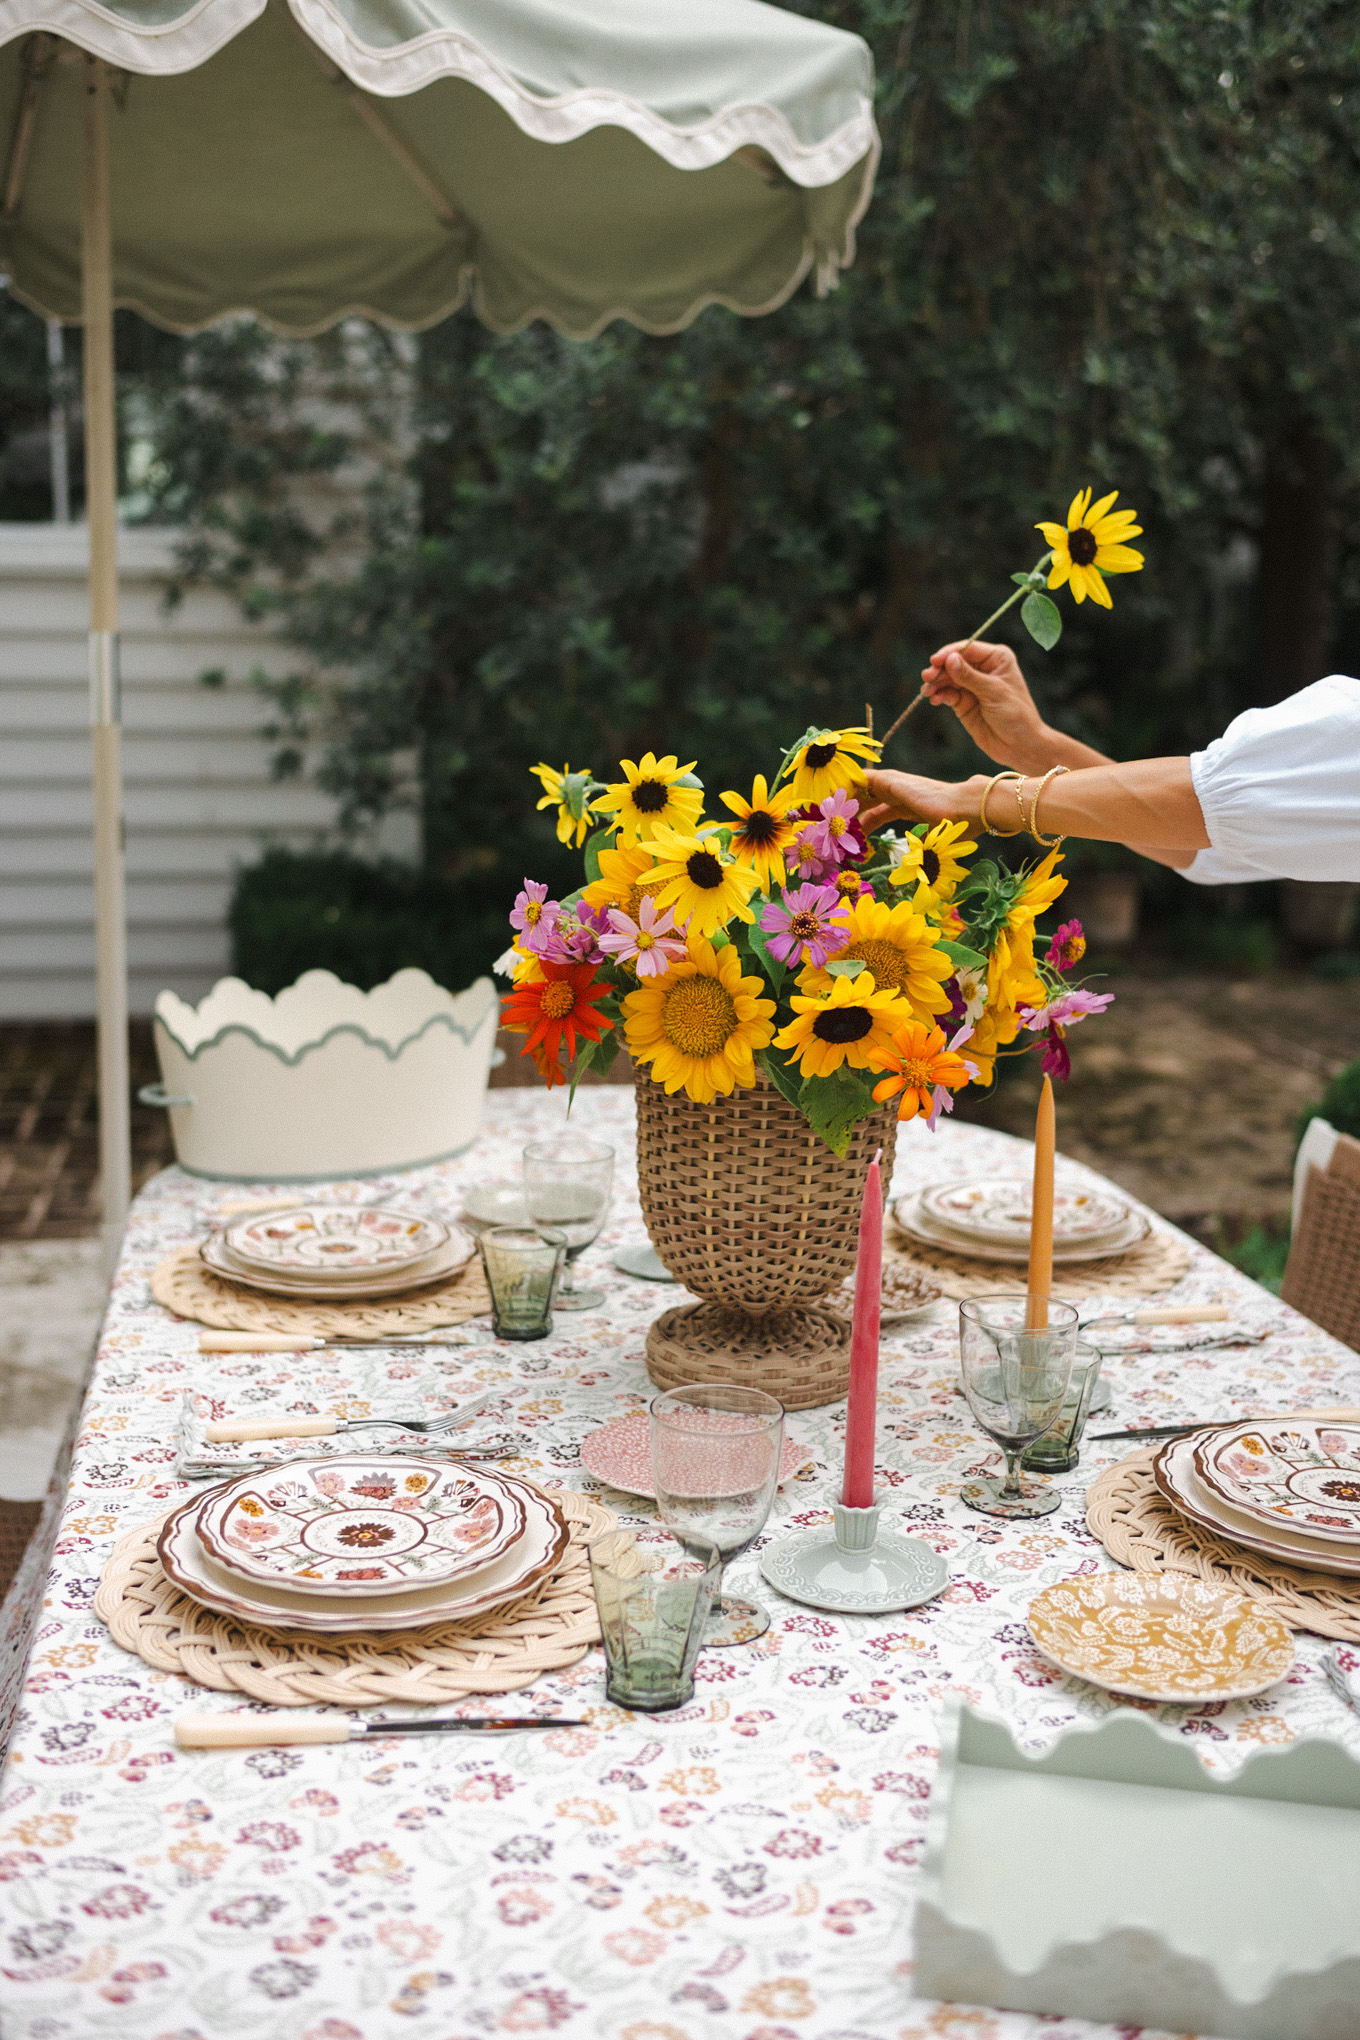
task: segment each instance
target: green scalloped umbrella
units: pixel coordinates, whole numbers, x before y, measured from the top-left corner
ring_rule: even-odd
[[[755,0],[252,0],[0,0],[0,260],[16,293],[46,317],[84,323],[86,469],[91,551],[91,665],[102,1176],[106,1238],[115,1245],[130,1197],[121,762],[118,700],[113,305],[128,305],[167,328],[188,332],[234,310],[249,310],[286,334],[313,333],[355,312],[407,329],[438,322],[471,296],[479,318],[501,332],[540,318],[578,339],[621,317],[655,333],[679,330],[710,302],[753,316],[777,308],[810,271],[824,290],[850,260],[877,159],[869,52],[857,37]]]

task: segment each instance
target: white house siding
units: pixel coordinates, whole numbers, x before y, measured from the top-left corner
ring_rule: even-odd
[[[229,965],[224,913],[234,871],[272,841],[302,847],[332,835],[332,800],[304,782],[271,782],[269,750],[257,734],[269,706],[245,681],[254,665],[280,675],[294,658],[219,593],[197,590],[169,614],[161,602],[174,539],[164,532],[132,527],[120,536],[123,698],[131,1009],[146,1014],[163,986],[197,1000]],[[94,1014],[90,754],[88,731],[86,536],[84,526],[0,525],[0,1019],[79,1018]],[[211,668],[226,669],[226,688],[205,689],[198,675]]]

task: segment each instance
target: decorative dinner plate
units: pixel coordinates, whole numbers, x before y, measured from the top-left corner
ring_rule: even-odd
[[[650,1452],[650,1420],[645,1410],[607,1424],[587,1436],[580,1445],[580,1462],[597,1479],[625,1493],[655,1499]],[[802,1468],[813,1463],[813,1454],[784,1434],[779,1481],[780,1486]]]
[[[1307,1569],[1360,1578],[1360,1554],[1301,1532],[1281,1522],[1269,1527],[1226,1503],[1202,1485],[1195,1472],[1193,1452],[1204,1434],[1197,1433],[1167,1442],[1153,1457],[1152,1472],[1159,1491],[1181,1514],[1213,1534],[1265,1556]]]
[[[940,1225],[975,1239],[1028,1249],[1031,1218],[1032,1186],[1027,1180],[1002,1180],[938,1183],[921,1192],[921,1211]],[[1121,1232],[1130,1214],[1126,1201],[1100,1192],[1057,1188],[1054,1195],[1053,1234],[1055,1245],[1092,1245]]]
[[[919,1195],[897,1200],[892,1208],[895,1224],[907,1238],[935,1248],[981,1260],[1010,1264],[1024,1264],[1028,1258],[1027,1235],[1022,1244],[1006,1245],[967,1235],[941,1224],[925,1211]],[[1053,1257],[1055,1265],[1066,1265],[1107,1258],[1126,1251],[1146,1236],[1151,1225],[1144,1215],[1130,1210],[1120,1232],[1095,1244],[1054,1243]]]
[[[431,1254],[448,1241],[448,1229],[441,1221],[384,1207],[312,1204],[240,1220],[226,1229],[226,1245],[237,1260],[261,1271],[283,1273],[386,1273]]]
[[[158,1541],[158,1555],[167,1577],[193,1600],[218,1612],[263,1628],[327,1635],[347,1635],[427,1627],[437,1623],[464,1622],[527,1593],[557,1566],[570,1538],[569,1527],[557,1503],[540,1490],[507,1474],[503,1477],[525,1506],[525,1529],[519,1541],[497,1559],[464,1580],[352,1602],[246,1582],[218,1568],[200,1543],[194,1520],[202,1499],[193,1496],[169,1514]]]
[[[324,1273],[309,1277],[251,1271],[226,1257],[221,1234],[214,1234],[200,1244],[201,1261],[215,1274],[255,1291],[313,1301],[363,1301],[382,1296],[402,1294],[448,1278],[469,1261],[476,1250],[473,1240],[459,1228],[454,1228],[448,1241],[436,1253],[407,1268],[332,1282]]]
[[[383,1594],[418,1586],[446,1584],[476,1571],[508,1550],[523,1532],[524,1507],[500,1474],[461,1462],[359,1452],[352,1455],[286,1462],[264,1474],[246,1474],[202,1501],[196,1527],[202,1546],[218,1567],[241,1580],[351,1598]]]
[[[941,1298],[942,1291],[939,1285],[930,1281],[923,1271],[909,1264],[895,1263],[890,1260],[883,1265],[881,1282],[880,1323],[885,1329],[921,1315]],[[853,1313],[855,1281],[853,1274],[846,1278],[834,1296],[834,1302],[844,1312]]]
[[[1194,1454],[1195,1471],[1201,1483],[1223,1501],[1263,1524],[1287,1526],[1360,1551],[1360,1426],[1355,1423],[1281,1419],[1277,1422],[1249,1421],[1200,1435]]]
[[[1295,1658],[1291,1633],[1280,1620],[1240,1594],[1181,1573],[1122,1573],[1084,1576],[1063,1581],[1039,1594],[1030,1604],[1026,1621],[1038,1649],[1060,1668],[1106,1690],[1167,1704],[1225,1701],[1260,1693],[1287,1675]]]

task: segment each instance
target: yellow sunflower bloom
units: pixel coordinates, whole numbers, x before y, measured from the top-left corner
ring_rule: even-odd
[[[663,824],[690,831],[696,827],[703,806],[703,793],[700,787],[686,787],[678,783],[693,771],[695,760],[681,766],[674,754],[659,759],[649,751],[640,762],[620,760],[624,780],[611,784],[594,802],[599,811],[616,813],[624,843],[649,840],[657,826]]]
[[[1040,522],[1037,526],[1054,552],[1048,583],[1051,590],[1068,584],[1078,605],[1089,596],[1102,607],[1113,608],[1103,575],[1136,572],[1144,566],[1144,556],[1126,542],[1142,533],[1133,510],[1111,512],[1119,491],[1114,491],[1092,506],[1090,488],[1078,492],[1070,505],[1066,526],[1051,522]]]
[[[943,821],[928,831],[923,838],[909,833],[902,847],[904,854],[890,874],[890,882],[895,886],[914,885],[913,903],[923,912],[950,901],[968,872],[961,859],[974,855],[979,845],[973,840],[966,840],[968,828],[967,822]]]
[[[691,937],[688,960],[673,962],[667,974],[626,995],[622,1003],[626,1044],[635,1062],[650,1064],[652,1077],[671,1095],[682,1088],[693,1101],[705,1104],[740,1087],[753,1088],[756,1078],[754,1055],[772,1040],[775,1001],[759,996],[766,986],[759,976],[743,977],[737,950],[730,943],[717,953],[708,941]]]
[[[710,937],[734,918],[752,923],[755,913],[747,903],[760,884],[754,871],[744,864],[723,861],[716,835],[704,838],[662,827],[654,831],[650,846],[657,856],[655,876],[664,882],[656,897],[659,908],[673,908],[676,920],[690,935]]]
[[[875,1058],[872,1066],[888,1072],[872,1093],[878,1103],[900,1095],[899,1120],[906,1121],[931,1111],[933,1089],[938,1085],[954,1092],[969,1083],[969,1068],[961,1056],[948,1050],[943,1030],[912,1019],[895,1028],[890,1050],[882,1059]]]
[[[568,762],[560,773],[543,762],[529,768],[544,787],[544,797],[535,804],[538,810],[557,807],[556,831],[559,842],[580,847],[598,819],[590,801],[589,790],[594,783],[590,767],[573,773]]]
[[[649,845],[617,845],[600,849],[598,858],[601,876],[583,889],[582,897],[587,904],[595,908],[618,906],[633,920],[637,921],[640,902],[644,896],[655,896],[662,888],[665,881],[655,876],[656,859]]]
[[[891,906],[864,895],[838,917],[846,930],[845,944],[829,961],[862,960],[878,986],[903,996],[918,1019],[948,1010],[951,1001],[941,986],[952,974],[955,966],[937,946],[940,936],[910,902],[900,902]],[[799,979],[800,990],[826,994],[836,980],[828,970],[805,970]]]
[[[786,883],[784,852],[794,841],[798,833],[798,824],[787,819],[789,810],[797,805],[796,795],[789,788],[780,794],[770,795],[764,775],[755,778],[749,803],[734,791],[723,792],[719,798],[739,819],[732,836],[732,852],[737,859],[755,871],[762,891],[771,893],[775,884],[782,886]]]
[[[816,803],[843,787],[855,796],[864,788],[865,780],[861,760],[877,763],[882,746],[869,736],[864,726],[837,730],[824,730],[801,748],[790,762],[791,790],[796,805]]]
[[[796,1051],[800,1073],[805,1077],[826,1077],[844,1064],[856,1069],[882,1066],[875,1058],[891,1055],[893,1029],[911,1016],[896,989],[877,987],[868,969],[853,976],[831,977],[829,997],[794,996],[791,1001],[796,1018],[775,1037],[775,1047]]]

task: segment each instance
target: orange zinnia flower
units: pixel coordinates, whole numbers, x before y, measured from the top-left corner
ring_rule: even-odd
[[[970,1068],[961,1056],[948,1050],[942,1030],[913,1019],[898,1027],[893,1034],[891,1052],[877,1054],[871,1059],[874,1068],[892,1072],[873,1088],[875,1101],[884,1102],[900,1093],[899,1120],[910,1120],[920,1114],[931,1116],[933,1092],[938,1085],[952,1092],[970,1082]]]
[[[560,1063],[562,1042],[565,1036],[568,1062],[575,1056],[579,1040],[594,1043],[615,1023],[594,1010],[595,1002],[607,994],[608,986],[595,982],[595,966],[586,963],[571,965],[542,960],[543,981],[518,987],[503,1002],[502,1021],[507,1030],[527,1033],[528,1039],[521,1054],[530,1054],[551,1087],[554,1080],[550,1069]]]

